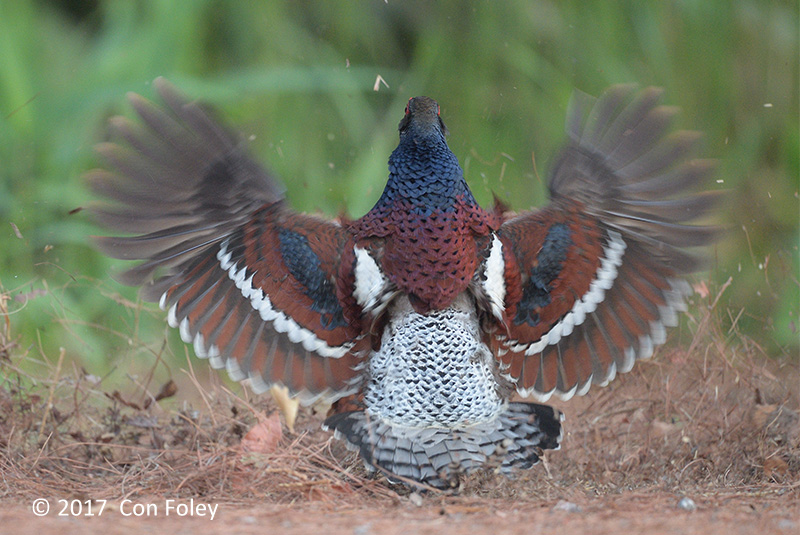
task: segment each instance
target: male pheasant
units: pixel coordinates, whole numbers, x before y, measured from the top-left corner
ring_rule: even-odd
[[[691,288],[681,277],[700,266],[694,249],[713,240],[714,228],[688,224],[708,211],[717,195],[695,191],[713,167],[708,160],[691,159],[699,136],[691,132],[668,133],[675,109],[658,105],[661,91],[615,85],[597,100],[578,94],[567,122],[568,142],[549,177],[550,203],[544,208],[515,215],[479,207],[445,138],[447,133],[436,102],[424,96],[410,99],[399,127],[400,143],[389,158],[389,180],[375,207],[355,222],[337,222],[295,212],[285,203],[279,183],[247,155],[243,145],[161,78],[154,84],[166,106],[166,111],[138,96],[129,96],[142,124],[115,117],[110,123],[121,141],[98,145],[107,166],[88,175],[93,190],[110,201],[93,207],[97,219],[108,228],[134,236],[95,238],[100,249],[114,258],[143,261],[120,275],[123,283],[142,286],[142,296],[168,310],[168,320],[200,356],[260,392],[280,383],[306,404],[325,399],[334,406],[324,425],[359,452],[367,466],[405,483],[448,488],[460,474],[493,460],[503,471],[535,465],[542,450],[560,447],[561,414],[546,405],[510,401],[514,393],[544,401],[555,392],[563,398],[585,394],[592,384],[604,385],[665,342],[665,326],[674,325]]]

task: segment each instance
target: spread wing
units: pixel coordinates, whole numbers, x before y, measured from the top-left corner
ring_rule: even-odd
[[[194,345],[197,355],[209,358],[213,366],[227,368],[234,380],[249,378],[256,391],[280,382],[307,402],[322,396],[332,400],[354,392],[360,332],[345,322],[335,288],[342,248],[351,235],[337,223],[294,212],[284,204],[281,185],[247,155],[239,142],[217,125],[201,107],[187,100],[161,78],[153,83],[166,106],[165,110],[134,94],[129,98],[142,123],[134,123],[118,116],[110,122],[118,141],[97,147],[107,167],[90,172],[89,185],[107,201],[92,207],[95,216],[105,227],[128,236],[94,238],[98,248],[111,257],[141,261],[120,275],[122,283],[142,286],[143,299],[159,302],[169,313],[169,324],[179,329],[183,340]]]
[[[595,101],[586,95],[577,95],[566,123],[569,139],[548,180],[552,203],[540,211],[524,213],[505,222],[498,232],[504,257],[505,292],[504,329],[495,341],[500,367],[521,394],[546,399],[555,391],[564,398],[584,394],[592,383],[604,385],[619,372],[628,372],[636,360],[650,357],[655,345],[665,342],[665,327],[677,324],[676,312],[685,309],[684,298],[692,291],[682,276],[698,269],[701,263],[693,248],[710,243],[718,233],[717,228],[691,224],[714,206],[718,193],[696,193],[697,188],[709,174],[714,164],[706,160],[691,159],[700,135],[684,131],[670,133],[670,121],[677,109],[658,105],[661,91],[652,87],[638,92],[630,86],[615,86]]]

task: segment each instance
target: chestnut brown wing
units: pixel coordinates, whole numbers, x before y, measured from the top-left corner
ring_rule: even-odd
[[[555,391],[565,398],[586,392],[592,383],[605,384],[618,373],[630,370],[636,360],[652,356],[653,347],[665,341],[664,327],[677,324],[676,312],[685,309],[684,300],[691,290],[682,276],[701,267],[700,255],[694,249],[712,242],[719,232],[715,227],[691,224],[713,207],[720,194],[696,192],[713,167],[712,162],[690,158],[700,136],[692,131],[670,134],[669,124],[677,109],[658,105],[661,91],[652,87],[638,92],[631,86],[614,86],[597,100],[578,94],[567,120],[568,142],[549,177],[551,204],[541,211],[524,213],[505,222],[497,233],[503,246],[506,290],[504,326],[494,343],[502,370],[522,394],[546,399]]]
[[[293,212],[284,203],[281,184],[248,156],[241,143],[219,126],[199,104],[189,102],[162,78],[153,83],[166,106],[165,110],[135,94],[129,97],[141,123],[115,117],[110,123],[119,140],[97,147],[107,167],[90,172],[88,179],[92,189],[108,201],[92,207],[95,216],[104,226],[127,236],[94,238],[98,247],[111,257],[142,261],[121,274],[120,279],[125,284],[142,286],[142,296],[169,310],[169,323],[180,330],[183,340],[193,344],[198,356],[210,358],[214,366],[227,368],[234,379],[250,379],[255,389],[262,390],[280,382],[307,401],[323,396],[333,400],[356,391],[360,332],[346,322],[335,290],[342,249],[351,235],[337,223]]]

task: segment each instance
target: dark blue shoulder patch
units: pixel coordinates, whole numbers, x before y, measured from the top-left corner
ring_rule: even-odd
[[[552,289],[551,284],[561,272],[569,247],[573,244],[572,237],[572,231],[566,223],[557,223],[550,226],[541,249],[537,256],[537,266],[530,269],[529,279],[523,287],[523,294],[518,306],[514,321],[516,325],[526,323],[531,326],[536,326],[540,319],[536,310],[546,306],[551,302],[550,293]]]
[[[321,267],[321,261],[309,244],[306,236],[282,227],[279,231],[280,251],[283,260],[290,273],[304,288],[304,292],[312,301],[312,309],[320,314],[322,326],[328,330],[347,325],[343,317],[343,311],[337,298],[335,288]]]

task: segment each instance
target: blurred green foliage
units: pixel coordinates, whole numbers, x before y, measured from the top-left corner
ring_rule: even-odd
[[[70,357],[99,375],[141,339],[157,354],[164,328],[163,315],[152,307],[124,306],[123,299],[136,300],[135,292],[111,281],[109,272],[122,266],[93,252],[86,237],[99,232],[84,213],[69,213],[91,201],[80,175],[96,163],[91,146],[106,135],[105,119],[112,114],[131,114],[123,95],[130,90],[152,97],[149,83],[163,74],[184,91],[217,107],[230,124],[252,138],[252,152],[284,179],[292,205],[301,210],[360,216],[375,202],[386,180],[386,159],[396,143],[396,127],[408,97],[424,93],[440,101],[451,143],[478,200],[489,205],[493,192],[517,210],[545,203],[544,176],[563,138],[565,108],[574,87],[594,95],[613,83],[628,82],[666,87],[666,102],[683,108],[678,126],[707,133],[704,155],[721,159],[715,187],[731,190],[720,219],[732,230],[717,248],[708,281],[713,294],[731,276],[733,280],[718,304],[732,333],[745,332],[773,354],[798,355],[798,281],[798,6],[795,0],[548,1],[458,2],[389,1],[347,2],[239,2],[234,0],[160,1],[0,0],[0,277],[17,343],[51,358],[62,345]],[[387,84],[373,89],[379,74]]]

